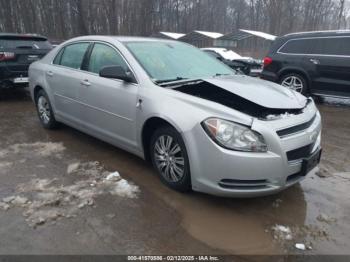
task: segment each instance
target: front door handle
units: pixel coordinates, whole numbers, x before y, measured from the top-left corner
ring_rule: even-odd
[[[51,77],[55,74],[51,71],[47,71],[46,74]]]
[[[92,86],[91,85],[91,83],[86,79],[87,80],[83,80],[79,83],[82,83],[80,84],[86,87]]]
[[[320,63],[321,62],[317,59],[310,59],[310,62],[316,65],[319,65]]]

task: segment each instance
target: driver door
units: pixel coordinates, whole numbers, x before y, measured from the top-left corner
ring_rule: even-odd
[[[128,83],[121,80],[103,78],[98,75],[101,69],[107,66],[121,66],[126,70],[130,70],[128,65],[120,53],[113,46],[102,43],[95,43],[93,47],[88,61],[85,68],[86,72],[83,79],[80,80],[83,87],[82,94],[84,108],[83,111],[86,127],[95,134],[102,137],[106,140],[121,147],[133,148],[137,148],[136,137],[136,126],[135,121],[137,108],[136,108],[138,92],[138,87],[137,83]]]

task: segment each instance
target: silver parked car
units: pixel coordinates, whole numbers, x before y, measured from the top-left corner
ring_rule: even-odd
[[[162,181],[173,189],[181,191],[193,190],[221,196],[251,197],[276,193],[300,181],[319,164],[321,153],[321,117],[312,99],[278,85],[238,74],[230,68],[196,48],[181,42],[144,38],[96,36],[87,36],[73,39],[60,45],[41,60],[32,64],[29,71],[31,97],[36,104],[40,121],[45,128],[53,128],[61,122],[135,154],[153,163]]]

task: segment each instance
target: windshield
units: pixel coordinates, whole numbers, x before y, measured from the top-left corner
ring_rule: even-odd
[[[128,42],[126,46],[153,80],[157,82],[175,81],[185,79],[199,79],[222,75],[231,75],[235,73],[233,70],[209,55],[196,48],[184,43],[176,42]]]
[[[22,38],[4,39],[0,39],[0,49],[43,49],[48,50],[52,49],[52,47],[50,43],[45,39],[31,38],[25,37],[27,38]]]

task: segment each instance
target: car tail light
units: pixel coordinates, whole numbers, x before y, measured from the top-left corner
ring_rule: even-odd
[[[268,57],[265,57],[264,60],[264,67],[266,67],[270,65],[273,61],[272,58]]]
[[[11,52],[0,52],[0,62],[14,59],[15,58],[15,54]]]

